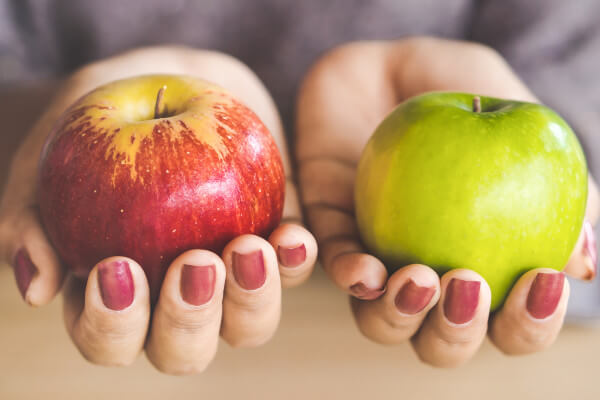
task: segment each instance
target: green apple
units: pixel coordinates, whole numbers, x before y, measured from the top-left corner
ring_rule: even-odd
[[[390,272],[410,263],[425,263],[441,274],[453,268],[467,268],[478,272],[488,283],[492,292],[491,310],[499,307],[517,278],[527,270],[543,267],[561,270],[566,264],[578,238],[583,222],[587,197],[587,171],[585,158],[578,140],[566,122],[552,110],[542,105],[459,93],[428,93],[408,100],[401,104],[379,125],[366,146],[358,167],[355,189],[356,217],[363,242],[372,253],[383,260]]]

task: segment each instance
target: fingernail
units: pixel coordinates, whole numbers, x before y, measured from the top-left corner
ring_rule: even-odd
[[[374,289],[367,286],[362,282],[358,282],[350,287],[350,290],[353,296],[363,300],[373,300],[381,296],[385,291],[385,287]]]
[[[585,237],[584,244],[584,254],[590,259],[593,269],[590,279],[594,278],[597,272],[597,259],[596,240],[594,231],[592,226],[589,221],[585,221],[584,226],[584,233]]]
[[[409,281],[404,284],[396,296],[395,300],[395,304],[399,311],[405,314],[415,314],[423,310],[428,305],[436,291],[435,287],[418,286],[411,278]]]
[[[238,253],[234,251],[232,254],[232,268],[235,279],[241,287],[247,290],[254,290],[262,287],[266,279],[266,273],[263,255],[261,249],[253,252],[244,254]]]
[[[26,299],[27,291],[31,282],[37,271],[36,267],[31,260],[29,255],[25,248],[21,248],[15,256],[14,263],[13,262],[14,268],[13,268],[16,281],[18,288],[23,298]]]
[[[98,277],[101,296],[105,306],[112,310],[118,311],[127,308],[133,302],[134,294],[134,285],[132,275],[127,261],[121,260],[102,263],[98,267]]]
[[[280,264],[286,267],[294,267],[298,266],[303,263],[306,259],[306,249],[304,244],[294,247],[286,247],[278,246],[278,256]]]
[[[181,294],[184,301],[192,305],[198,306],[207,303],[212,297],[214,293],[215,280],[216,272],[215,265],[197,266],[185,264],[182,269],[180,287]]]
[[[539,319],[543,319],[553,314],[557,307],[561,297],[564,285],[565,275],[561,271],[560,273],[538,273],[533,282],[528,295],[526,307],[530,315],[534,318]]]
[[[444,304],[444,314],[449,321],[456,324],[463,324],[472,320],[475,315],[478,303],[481,283],[478,281],[469,281],[453,278],[447,286]]]

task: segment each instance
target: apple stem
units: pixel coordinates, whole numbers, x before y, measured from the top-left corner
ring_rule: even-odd
[[[158,91],[155,104],[154,113],[154,117],[155,119],[160,118],[160,108],[161,110],[163,96],[166,89],[166,86],[162,86]]]
[[[481,100],[479,96],[475,96],[473,99],[473,112],[477,113],[481,112]]]

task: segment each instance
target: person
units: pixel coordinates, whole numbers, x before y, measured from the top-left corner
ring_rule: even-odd
[[[428,364],[447,367],[461,364],[473,357],[487,333],[500,350],[511,355],[535,352],[550,346],[561,329],[569,295],[569,284],[559,272],[543,269],[532,270],[517,282],[501,310],[489,316],[490,291],[484,279],[471,270],[453,270],[439,278],[427,265],[410,265],[389,276],[383,264],[360,246],[352,213],[352,189],[357,158],[374,128],[399,101],[430,90],[455,90],[546,103],[558,109],[572,123],[588,152],[592,173],[598,169],[592,150],[598,147],[592,129],[600,122],[590,110],[596,105],[594,63],[600,40],[594,26],[600,7],[591,0],[574,4],[557,1],[501,2],[377,0],[279,2],[275,0],[258,0],[237,4],[222,2],[107,1],[100,3],[91,1],[3,2],[0,63],[4,82],[24,81],[72,72],[16,153],[0,204],[0,256],[14,268],[18,286],[26,302],[35,306],[46,304],[59,292],[66,273],[38,221],[34,196],[37,158],[44,140],[55,118],[78,97],[100,84],[124,77],[149,73],[178,73],[198,76],[226,87],[256,111],[273,134],[282,153],[288,179],[283,224],[267,239],[246,235],[234,239],[220,255],[197,248],[184,253],[170,266],[157,305],[151,310],[144,273],[135,261],[116,255],[96,264],[86,283],[69,277],[63,290],[66,327],[76,346],[89,361],[105,365],[129,365],[143,348],[156,368],[171,375],[202,372],[215,355],[219,334],[232,346],[257,346],[272,337],[279,322],[281,287],[297,285],[308,278],[317,256],[318,241],[322,264],[335,284],[351,296],[351,305],[359,330],[373,341],[389,344],[410,340],[420,358]],[[565,272],[577,278],[593,279],[596,260],[592,226],[598,218],[597,188],[591,179],[585,226]],[[185,301],[179,285],[185,265],[215,265],[214,293],[200,306]],[[257,259],[265,265],[265,279],[257,290],[246,290],[236,279],[233,262],[241,263],[236,268],[252,268]],[[126,275],[133,292],[126,302],[111,296],[111,287]],[[468,304],[464,290],[448,290],[450,280],[479,283]],[[295,163],[287,157],[287,143],[293,131]],[[263,255],[234,261],[233,253]],[[143,45],[176,42],[190,47]],[[309,230],[301,226],[304,209]],[[301,246],[306,250],[304,257],[296,257]]]

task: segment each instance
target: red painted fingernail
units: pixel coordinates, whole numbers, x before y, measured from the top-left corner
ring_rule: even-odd
[[[127,261],[121,260],[102,263],[98,267],[98,277],[101,296],[105,306],[112,310],[118,311],[126,308],[133,302],[134,296],[134,285],[132,275]]]
[[[294,267],[298,266],[303,263],[306,259],[306,248],[304,244],[294,247],[286,247],[278,246],[278,256],[280,264],[286,267]]]
[[[584,233],[585,237],[584,246],[584,254],[590,258],[592,265],[594,270],[591,278],[595,277],[597,270],[597,254],[595,233],[591,224],[589,221],[585,221],[584,226]]]
[[[375,289],[367,287],[363,282],[358,282],[349,288],[353,296],[363,300],[373,300],[381,296],[385,291],[385,287]]]
[[[561,271],[560,273],[538,273],[535,278],[532,284],[528,295],[526,307],[530,315],[537,319],[543,319],[553,314],[557,307],[561,297],[564,285],[565,275]]]
[[[29,255],[25,248],[21,248],[17,253],[14,260],[13,267],[15,277],[18,288],[23,298],[26,299],[26,294],[30,284],[37,271],[36,267],[31,260]]]
[[[265,268],[263,254],[261,250],[259,250],[246,254],[242,254],[235,252],[232,253],[232,268],[235,279],[241,287],[247,290],[254,290],[262,287],[266,280],[266,270]]]
[[[180,289],[183,300],[190,304],[198,306],[207,303],[212,297],[214,293],[216,270],[215,265],[197,266],[185,264],[182,269],[180,287]]]
[[[449,321],[456,324],[463,324],[472,320],[475,315],[479,299],[480,287],[481,283],[478,281],[469,281],[453,278],[449,283],[446,289],[446,294],[444,304],[444,314]]]
[[[418,286],[411,278],[409,281],[404,284],[396,296],[395,300],[395,304],[399,311],[406,314],[415,314],[423,310],[430,302],[436,291],[436,287],[430,287]]]

